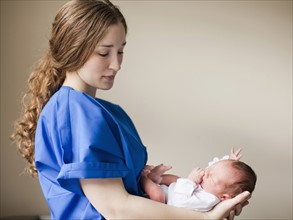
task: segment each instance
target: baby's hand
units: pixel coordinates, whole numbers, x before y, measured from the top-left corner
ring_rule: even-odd
[[[204,170],[198,167],[196,168],[194,168],[189,175],[188,178],[189,179],[194,182],[198,184],[200,184],[202,181],[202,179],[204,175]]]
[[[241,159],[242,155],[243,154],[240,154],[242,150],[240,147],[235,153],[234,151],[234,147],[232,147],[230,153],[229,159],[235,160],[239,161]]]
[[[151,171],[154,167],[153,165],[146,165],[142,171],[142,175],[147,176]]]
[[[164,173],[172,168],[172,166],[168,166],[163,164],[159,164],[161,165],[158,165],[154,167],[149,171],[147,176],[153,181],[157,183],[160,183],[161,179],[161,177]]]

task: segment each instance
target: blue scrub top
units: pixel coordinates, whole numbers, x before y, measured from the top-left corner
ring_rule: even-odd
[[[146,149],[142,143],[135,127],[128,115],[119,106],[100,99],[95,99],[84,93],[75,90],[69,87],[63,86],[55,93],[44,107],[39,118],[36,131],[35,142],[35,161],[38,172],[38,177],[45,197],[51,212],[51,219],[68,219],[72,220],[77,219],[104,219],[94,207],[90,203],[83,193],[79,183],[79,178],[122,178],[125,187],[129,194],[141,196],[144,194],[139,185],[140,174],[147,161],[147,153]]]

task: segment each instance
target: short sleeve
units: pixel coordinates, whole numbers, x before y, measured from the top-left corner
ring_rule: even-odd
[[[79,178],[122,178],[126,176],[129,171],[125,164],[125,156],[121,147],[117,125],[110,114],[102,108],[96,100],[84,94],[72,91],[67,94],[61,94],[69,97],[59,97],[62,102],[58,102],[58,107],[57,111],[58,119],[57,124],[59,133],[61,147],[63,151],[62,159],[63,163],[57,178],[60,185],[64,188],[75,193],[82,194],[79,182]]]

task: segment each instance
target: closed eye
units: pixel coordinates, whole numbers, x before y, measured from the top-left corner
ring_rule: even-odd
[[[104,57],[108,56],[108,53],[105,54],[101,53],[97,53],[101,56]]]

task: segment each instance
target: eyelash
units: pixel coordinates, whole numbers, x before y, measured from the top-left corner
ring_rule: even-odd
[[[109,55],[109,53],[104,54],[98,53],[100,56],[105,57]],[[125,53],[122,51],[117,53],[120,55],[123,55]]]
[[[101,57],[105,57],[109,54],[104,54],[98,53]]]

